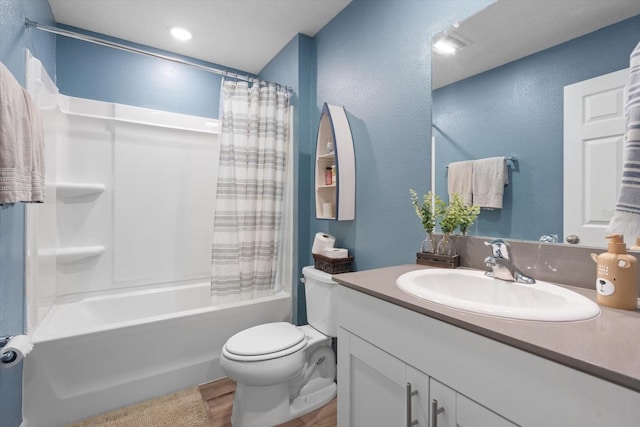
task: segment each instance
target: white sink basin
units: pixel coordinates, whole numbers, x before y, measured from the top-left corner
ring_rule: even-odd
[[[468,270],[424,269],[406,273],[400,276],[396,282],[399,288],[408,293],[431,302],[466,311],[505,318],[541,321],[571,321],[586,320],[598,316],[600,312],[599,305],[582,295],[551,283],[538,281],[534,284],[523,284],[486,277],[482,271]]]

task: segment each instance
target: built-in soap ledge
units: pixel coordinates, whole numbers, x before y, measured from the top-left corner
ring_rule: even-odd
[[[61,248],[56,250],[56,262],[65,264],[77,262],[102,255],[105,251],[105,246],[99,245],[94,246],[89,246],[75,247]]]
[[[52,185],[56,188],[58,197],[65,198],[81,197],[101,194],[106,190],[106,186],[104,184],[92,183],[80,183],[60,182]]]

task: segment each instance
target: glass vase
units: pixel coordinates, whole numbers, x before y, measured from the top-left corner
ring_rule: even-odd
[[[435,253],[435,246],[433,238],[432,233],[428,232],[427,231],[425,239],[422,242],[420,246],[420,252],[425,253]]]
[[[450,233],[444,233],[441,239],[438,243],[436,252],[438,255],[451,256],[456,255],[456,251],[455,246],[451,237]]]

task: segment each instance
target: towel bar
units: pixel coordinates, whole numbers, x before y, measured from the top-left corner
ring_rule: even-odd
[[[518,157],[516,156],[505,156],[505,160],[506,162],[510,161],[515,164],[518,160]],[[447,163],[446,168],[450,167],[449,166]]]

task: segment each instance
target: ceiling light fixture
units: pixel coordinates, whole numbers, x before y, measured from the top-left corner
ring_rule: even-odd
[[[444,32],[439,34],[434,37],[434,45],[433,43],[434,52],[444,55],[452,55],[461,49],[470,44],[470,42],[463,37],[456,33],[451,30]]]
[[[192,34],[187,30],[183,28],[177,27],[172,27],[170,30],[171,35],[176,39],[182,41],[186,41],[191,39],[192,38]]]

